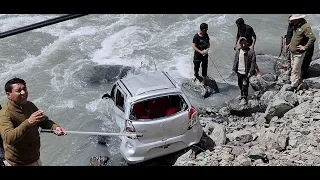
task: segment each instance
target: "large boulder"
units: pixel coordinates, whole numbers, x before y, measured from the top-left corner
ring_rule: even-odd
[[[310,63],[310,65],[308,71],[309,76],[312,77],[319,77],[320,75],[320,59],[318,59],[313,61]]]
[[[309,88],[320,89],[320,77],[312,77],[314,78],[309,78],[304,80],[304,82],[306,82]]]
[[[245,116],[249,116],[253,113],[260,112],[264,112],[262,108],[260,106],[259,101],[255,99],[249,100],[248,99],[248,103],[244,105],[240,104],[241,100],[237,98],[235,98],[231,100],[227,103],[227,106],[229,110],[230,114],[234,115]]]
[[[276,98],[269,104],[265,112],[265,117],[267,121],[267,122],[271,122],[270,121],[274,116],[283,117],[283,115],[291,109],[295,107],[294,106],[286,101],[281,99]]]
[[[273,87],[277,84],[275,82],[267,81],[263,78],[259,78],[256,76],[251,76],[249,79],[250,84],[255,91],[260,91],[264,92],[270,89],[275,88]]]
[[[264,92],[260,99],[260,107],[265,110],[267,109],[265,108],[267,108],[269,104],[277,93],[279,92],[276,91],[268,91]]]
[[[182,86],[187,90],[195,93],[199,96],[205,98],[209,97],[211,95],[219,92],[219,88],[216,82],[213,78],[205,78],[204,85],[201,85],[199,81],[200,80],[195,79],[191,79],[186,81],[182,83]]]

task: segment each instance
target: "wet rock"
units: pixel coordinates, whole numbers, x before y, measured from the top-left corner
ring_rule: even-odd
[[[210,96],[212,94],[217,93],[219,92],[219,88],[216,82],[213,78],[205,78],[205,84],[201,86],[199,80],[192,79],[188,80],[187,81],[182,83],[182,86],[188,90],[194,92],[200,96],[201,97],[206,98]]]
[[[90,166],[106,166],[109,159],[109,157],[105,156],[93,156],[95,157],[91,157],[90,160]]]

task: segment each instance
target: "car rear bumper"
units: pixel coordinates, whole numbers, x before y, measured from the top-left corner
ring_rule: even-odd
[[[120,147],[120,151],[122,155],[128,164],[134,164],[148,160],[175,152],[190,146],[199,142],[202,136],[203,130],[199,122],[184,134],[163,141],[159,141],[147,143],[142,143],[137,139],[130,139],[126,137],[123,137]]]

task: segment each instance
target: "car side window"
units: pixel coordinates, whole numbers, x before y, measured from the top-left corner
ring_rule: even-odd
[[[117,89],[116,96],[116,106],[122,110],[123,112],[124,110],[124,96],[119,89]]]

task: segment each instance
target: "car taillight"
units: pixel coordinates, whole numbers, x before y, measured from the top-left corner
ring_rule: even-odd
[[[188,115],[190,120],[189,125],[189,129],[191,129],[198,121],[197,111],[192,107],[189,109]]]
[[[136,132],[134,127],[131,121],[130,120],[126,120],[125,123],[124,130],[125,134],[126,132],[131,133],[132,133]],[[127,138],[131,139],[133,138],[128,136]]]
[[[125,123],[124,131],[127,132],[131,132],[129,133],[135,132],[135,129],[131,121],[130,120],[126,120]]]
[[[192,115],[197,111],[195,109],[191,107],[189,110],[188,117],[189,115],[189,119],[191,119]]]

